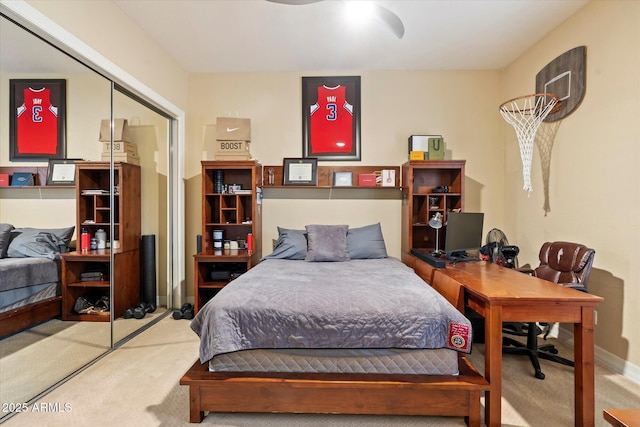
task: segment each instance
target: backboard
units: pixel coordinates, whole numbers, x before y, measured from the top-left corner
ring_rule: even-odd
[[[536,93],[552,93],[557,95],[562,106],[558,110],[547,115],[543,122],[554,122],[564,118],[573,112],[580,104],[584,98],[586,86],[586,46],[579,46],[564,53],[553,60],[537,73],[536,78]]]

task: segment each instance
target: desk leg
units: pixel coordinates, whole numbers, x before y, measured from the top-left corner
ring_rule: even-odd
[[[485,392],[485,421],[487,426],[501,426],[501,385],[502,377],[501,373],[502,359],[502,307],[492,305],[486,310],[485,325],[485,377],[489,383],[489,391]]]
[[[594,349],[595,345],[594,336],[594,311],[593,307],[582,307],[581,322],[574,324],[574,388],[575,426],[591,426],[595,425],[595,394]]]

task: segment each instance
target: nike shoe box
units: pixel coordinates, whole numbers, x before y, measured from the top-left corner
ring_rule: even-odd
[[[251,160],[250,147],[250,143],[246,141],[222,141],[218,140],[216,143],[216,148],[214,152],[214,159],[219,160]]]
[[[216,117],[216,140],[221,141],[244,141],[248,142],[251,141],[251,121],[249,118],[229,117]]]
[[[133,164],[140,165],[140,157],[136,155],[133,155],[129,153],[113,153],[114,162],[120,162]],[[102,161],[110,161],[110,153],[108,152],[104,153],[104,151],[101,156]]]
[[[115,143],[116,141],[131,142],[128,126],[128,119],[116,118],[112,120],[114,120],[113,140]],[[102,119],[101,124],[99,138],[99,142],[111,142],[111,121],[108,119]]]

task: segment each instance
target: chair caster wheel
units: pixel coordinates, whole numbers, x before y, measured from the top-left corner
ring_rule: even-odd
[[[545,374],[543,372],[539,371],[536,371],[534,375],[537,379],[544,380],[545,378]]]
[[[558,349],[554,348],[549,350],[548,351],[553,354],[557,354],[559,353]]]

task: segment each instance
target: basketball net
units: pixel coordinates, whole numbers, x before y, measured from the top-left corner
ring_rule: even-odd
[[[541,162],[543,184],[544,200],[543,210],[545,211],[545,217],[549,211],[550,213],[550,203],[549,186],[550,176],[551,154],[556,134],[560,125],[561,120],[553,122],[543,122],[540,127],[535,137],[535,143],[538,149]]]
[[[559,101],[557,95],[544,93],[523,96],[504,102],[500,107],[500,112],[505,121],[513,126],[515,130],[519,144],[521,157],[523,168],[524,190],[530,194],[532,192],[531,177],[531,166],[533,153],[533,149],[536,133],[540,125],[546,116],[554,110]]]

